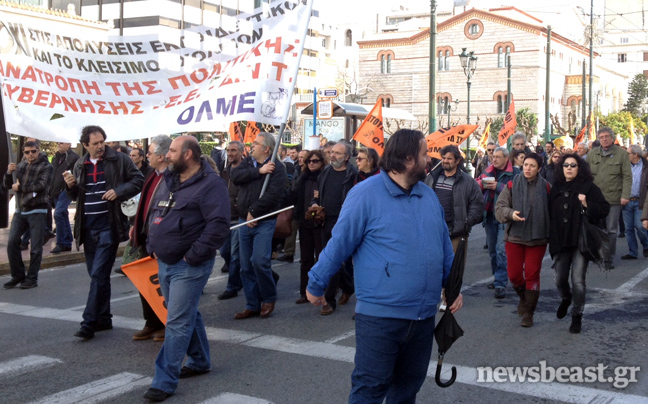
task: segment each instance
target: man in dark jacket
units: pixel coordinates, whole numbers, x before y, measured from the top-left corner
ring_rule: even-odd
[[[52,161],[54,172],[52,182],[50,188],[50,199],[55,207],[54,218],[56,225],[56,247],[50,251],[53,254],[71,250],[73,239],[72,231],[70,226],[68,209],[71,202],[65,190],[66,186],[63,176],[64,172],[72,169],[79,157],[71,148],[71,143],[58,142],[58,149]]]
[[[627,151],[631,163],[632,179],[632,183],[629,202],[622,209],[623,220],[625,224],[625,234],[629,249],[629,253],[621,257],[622,260],[630,260],[637,259],[638,251],[637,236],[643,247],[643,256],[648,258],[648,232],[642,227],[641,223],[642,209],[646,199],[648,184],[648,161],[643,156],[643,152],[641,146],[635,144],[630,146]]]
[[[322,243],[324,248],[332,236],[332,230],[337,222],[344,202],[348,193],[354,185],[358,171],[349,161],[353,150],[349,144],[337,143],[332,148],[329,165],[324,168],[318,180],[318,194],[311,204],[311,207],[324,207],[325,218],[322,230]],[[353,281],[349,272],[342,266],[329,282],[325,294],[327,304],[322,307],[320,315],[329,315],[334,312],[338,304],[345,305],[354,292]],[[335,301],[338,288],[343,290],[339,301]]]
[[[97,126],[87,126],[82,129],[80,141],[88,152],[75,163],[72,173],[66,172],[64,176],[70,200],[77,200],[74,231],[77,248],[83,244],[88,273],[91,279],[90,289],[81,327],[75,336],[84,339],[92,339],[96,331],[112,329],[112,316],[110,312],[110,272],[114,263],[119,243],[128,240],[129,223],[127,217],[121,212],[121,203],[136,195],[142,189],[144,178],[127,154],[116,152],[105,144],[106,135],[103,129]]]
[[[146,178],[150,172],[154,171],[153,166],[152,168],[146,159],[146,154],[143,149],[137,148],[133,148],[129,154],[131,159],[135,165],[140,171],[143,175]]]
[[[11,273],[11,280],[4,284],[5,289],[13,288],[19,284],[21,289],[29,289],[37,286],[38,273],[41,263],[47,212],[49,201],[49,186],[52,175],[52,167],[45,154],[40,152],[37,142],[28,141],[23,145],[24,160],[17,165],[13,163],[9,164],[8,169],[4,177],[4,188],[16,191],[16,210],[12,220],[7,250]],[[21,237],[26,230],[30,230],[32,242],[30,254],[30,266],[26,275],[23,261],[20,247]],[[16,183],[13,182],[12,172],[16,170]]]
[[[284,164],[278,160],[270,161],[276,142],[273,134],[260,132],[252,145],[251,156],[244,159],[230,174],[233,183],[240,187],[237,199],[239,223],[252,222],[239,228],[239,249],[242,281],[247,304],[245,310],[236,314],[234,319],[245,319],[256,316],[267,318],[273,312],[277,296],[276,285],[271,266],[272,240],[276,223],[276,215],[256,222],[252,220],[277,210],[284,196],[287,178]],[[266,175],[270,175],[268,186],[262,196],[261,191]]]
[[[155,362],[155,376],[144,397],[153,401],[163,401],[176,391],[179,379],[205,374],[211,370],[209,345],[202,317],[198,309],[201,294],[213,269],[216,253],[228,234],[230,218],[230,206],[225,183],[201,156],[201,150],[197,140],[190,136],[180,136],[171,143],[167,157],[169,166],[152,201],[152,210],[148,220],[149,226],[147,250],[158,261],[160,286],[168,309],[165,340]],[[183,367],[184,356],[188,359]]]

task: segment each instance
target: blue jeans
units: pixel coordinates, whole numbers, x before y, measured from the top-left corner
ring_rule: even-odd
[[[12,279],[23,281],[22,280],[26,279],[37,281],[42,259],[42,251],[46,221],[46,213],[35,213],[23,215],[16,211],[12,220],[7,248],[7,252]],[[25,275],[25,266],[22,257],[22,251],[20,250],[21,236],[27,231],[28,235],[30,230],[35,236],[32,239],[32,243],[30,251],[30,263],[28,272]]]
[[[90,289],[85,309],[83,315],[82,327],[93,330],[100,325],[107,325],[112,323],[112,316],[110,312],[110,301],[111,293],[110,274],[115,260],[118,247],[118,243],[113,240],[110,227],[102,230],[85,229],[83,238],[84,246],[84,252],[88,273],[91,279]]]
[[[213,269],[215,257],[196,266],[191,266],[183,259],[174,264],[166,264],[158,260],[160,287],[166,302],[168,310],[164,344],[159,352],[155,362],[155,374],[151,387],[170,393],[174,393],[177,387],[183,360],[187,356],[186,366],[194,370],[211,370],[211,363],[209,345],[202,316],[198,310],[199,303],[202,292]]]
[[[421,321],[376,317],[357,313],[355,318],[356,328],[356,343],[355,366],[352,376],[352,386],[349,398],[349,404],[381,404],[386,397],[386,404],[402,403],[401,404],[415,403],[417,394],[425,380],[433,346],[435,322],[434,316]]]
[[[239,227],[239,247],[241,276],[243,283],[243,287],[247,303],[246,308],[253,311],[260,311],[262,303],[272,303],[276,301],[276,284],[273,278],[271,264],[272,244],[272,240],[276,223],[276,219],[271,219],[258,222],[257,226],[252,228],[245,226]],[[243,218],[238,220],[240,223],[244,222]]]
[[[231,239],[229,257],[229,264],[228,281],[226,290],[230,292],[238,292],[244,287],[241,278],[241,271],[239,251],[239,229],[230,230]]]
[[[489,213],[486,217],[485,222],[488,249],[491,261],[492,273],[494,277],[494,284],[496,288],[502,288],[506,287],[508,281],[507,266],[507,260],[504,241],[505,225],[500,223],[496,220],[494,215]]]
[[[638,256],[638,246],[636,238],[637,236],[642,245],[644,250],[648,249],[648,232],[643,228],[641,220],[642,210],[638,201],[632,200],[622,208],[623,219],[625,226],[625,234],[629,249],[629,255],[636,257]]]
[[[69,218],[68,208],[71,203],[65,191],[62,191],[56,201],[54,217],[56,225],[56,240],[58,246],[65,247],[71,247],[73,239]]]

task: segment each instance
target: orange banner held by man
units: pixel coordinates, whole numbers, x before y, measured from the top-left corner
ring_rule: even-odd
[[[440,129],[425,137],[428,150],[427,152],[429,157],[434,158],[441,159],[440,150],[447,145],[454,145],[458,146],[462,144],[466,138],[478,128],[478,125],[460,125],[453,127]]]
[[[230,141],[239,141],[243,142],[244,138],[242,131],[241,132],[240,122],[233,122],[231,123],[230,124],[229,131],[229,135]]]
[[[479,148],[480,147],[484,149],[486,149],[490,135],[490,122],[486,127],[479,142],[478,147]]]
[[[257,136],[260,131],[260,130],[256,122],[252,121],[248,121],[246,127],[246,129],[243,143],[248,144],[246,143],[251,143],[255,141]]]
[[[167,310],[165,301],[160,288],[158,273],[158,265],[157,260],[147,257],[125,265],[121,267],[123,271],[133,283],[152,308],[162,323],[166,325],[167,317]]]
[[[504,120],[504,124],[498,135],[499,145],[501,146],[505,146],[509,137],[515,132],[517,125],[516,115],[515,111],[514,102],[513,98],[511,96],[511,102],[508,110],[505,116]]]
[[[382,105],[382,101],[380,98],[365,119],[352,138],[367,147],[375,149],[379,156],[382,156],[384,149],[384,137],[383,126]]]

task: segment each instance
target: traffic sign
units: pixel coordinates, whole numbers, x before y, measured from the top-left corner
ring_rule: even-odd
[[[331,119],[333,116],[333,102],[330,100],[324,100],[322,101],[318,101],[317,110],[317,118],[320,119]]]
[[[318,90],[318,96],[322,98],[333,98],[337,97],[339,91],[335,88],[326,88]]]

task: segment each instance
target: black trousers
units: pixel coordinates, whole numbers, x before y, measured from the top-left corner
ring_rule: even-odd
[[[309,278],[307,277],[310,270],[317,261],[319,255],[323,248],[322,237],[322,229],[320,228],[306,227],[302,221],[299,227],[300,251],[301,262],[300,273],[300,297],[306,297],[306,290]]]
[[[145,327],[147,327],[158,330],[165,328],[164,324],[158,317],[150,305],[146,300],[140,292],[140,297],[142,305],[143,313],[143,318],[146,320]]]
[[[354,286],[353,281],[349,273],[345,268],[345,264],[343,264],[335,275],[330,280],[325,293],[325,298],[328,305],[335,309],[337,305],[336,296],[339,288],[343,293],[352,294],[354,293]],[[322,236],[323,246],[325,247],[331,237],[332,230],[337,221],[337,217],[327,217],[322,230]]]

